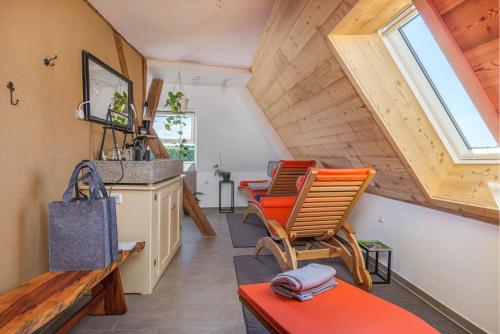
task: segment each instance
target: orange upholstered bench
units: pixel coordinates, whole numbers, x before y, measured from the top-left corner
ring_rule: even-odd
[[[265,283],[240,286],[238,292],[242,303],[257,316],[257,317],[271,333],[282,333],[299,334],[344,333],[355,334],[359,333],[382,334],[400,333],[411,334],[439,333],[433,327],[412,313],[404,309],[345,282],[337,278],[338,286],[316,296],[310,300],[302,302],[277,295],[271,289],[269,283]]]

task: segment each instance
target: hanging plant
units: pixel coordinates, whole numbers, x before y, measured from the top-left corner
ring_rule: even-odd
[[[188,155],[189,149],[187,145],[186,146],[187,140],[183,136],[184,134],[183,129],[187,124],[184,120],[187,118],[182,114],[186,111],[188,99],[185,96],[184,90],[180,74],[180,72],[178,72],[177,78],[172,91],[168,91],[168,96],[165,105],[175,116],[166,118],[165,127],[167,131],[174,131],[180,136],[177,142],[178,148],[178,155],[180,160],[184,160]],[[180,88],[176,91],[177,86]]]
[[[179,160],[183,160],[187,157],[189,150],[188,146],[186,145],[187,141],[183,136],[184,134],[183,129],[186,125],[185,121],[186,117],[181,113],[172,117],[167,117],[164,125],[167,131],[176,132],[179,137],[177,142],[178,148],[179,146],[178,153]]]
[[[165,107],[168,107],[171,112],[174,113],[180,113],[182,112],[181,107],[181,99],[184,95],[184,93],[179,91],[179,92],[174,93],[173,91],[168,91],[168,96]]]

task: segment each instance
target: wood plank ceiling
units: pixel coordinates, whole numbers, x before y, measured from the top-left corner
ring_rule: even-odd
[[[251,67],[253,73],[248,88],[295,159],[315,159],[326,167],[361,167],[372,166],[378,171],[368,191],[374,194],[427,206],[431,206],[428,199],[419,187],[408,165],[399,157],[335,58],[328,35],[357,2],[356,0],[276,0]]]
[[[463,52],[467,60],[473,69],[486,92],[494,105],[497,112],[499,112],[499,28],[498,20],[499,10],[499,4],[498,0],[451,0],[441,1],[434,0],[435,5],[452,35]]]

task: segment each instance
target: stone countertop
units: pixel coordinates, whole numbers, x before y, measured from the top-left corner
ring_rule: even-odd
[[[160,160],[146,161],[122,161],[124,173],[123,178],[118,184],[150,184],[159,182],[183,174],[183,161],[170,159],[158,159]],[[111,161],[93,160],[93,162],[96,166],[99,173],[100,173],[104,183],[115,183],[121,178],[121,169],[119,161]]]

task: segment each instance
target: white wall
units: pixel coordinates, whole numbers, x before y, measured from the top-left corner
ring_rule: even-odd
[[[499,227],[431,209],[369,194],[365,194],[350,216],[350,221],[356,230],[358,239],[379,239],[394,248],[392,268],[395,272],[462,316],[490,333],[499,333],[499,281]],[[382,215],[383,223],[378,222],[379,215]]]
[[[206,194],[201,197],[201,207],[218,207],[218,178],[213,176],[212,166],[218,163],[218,155],[222,154],[222,166],[233,173],[231,177],[235,182],[235,206],[247,206],[247,196],[238,192],[237,187],[240,180],[269,179],[266,172],[268,161],[280,158],[267,141],[265,136],[251,114],[252,110],[247,105],[235,88],[229,87],[225,88],[214,86],[184,85],[187,97],[190,99],[188,109],[194,109],[196,113],[197,129],[196,145],[197,149],[197,191]],[[166,84],[162,92],[160,106],[164,105],[168,90],[172,89],[172,85]]]

